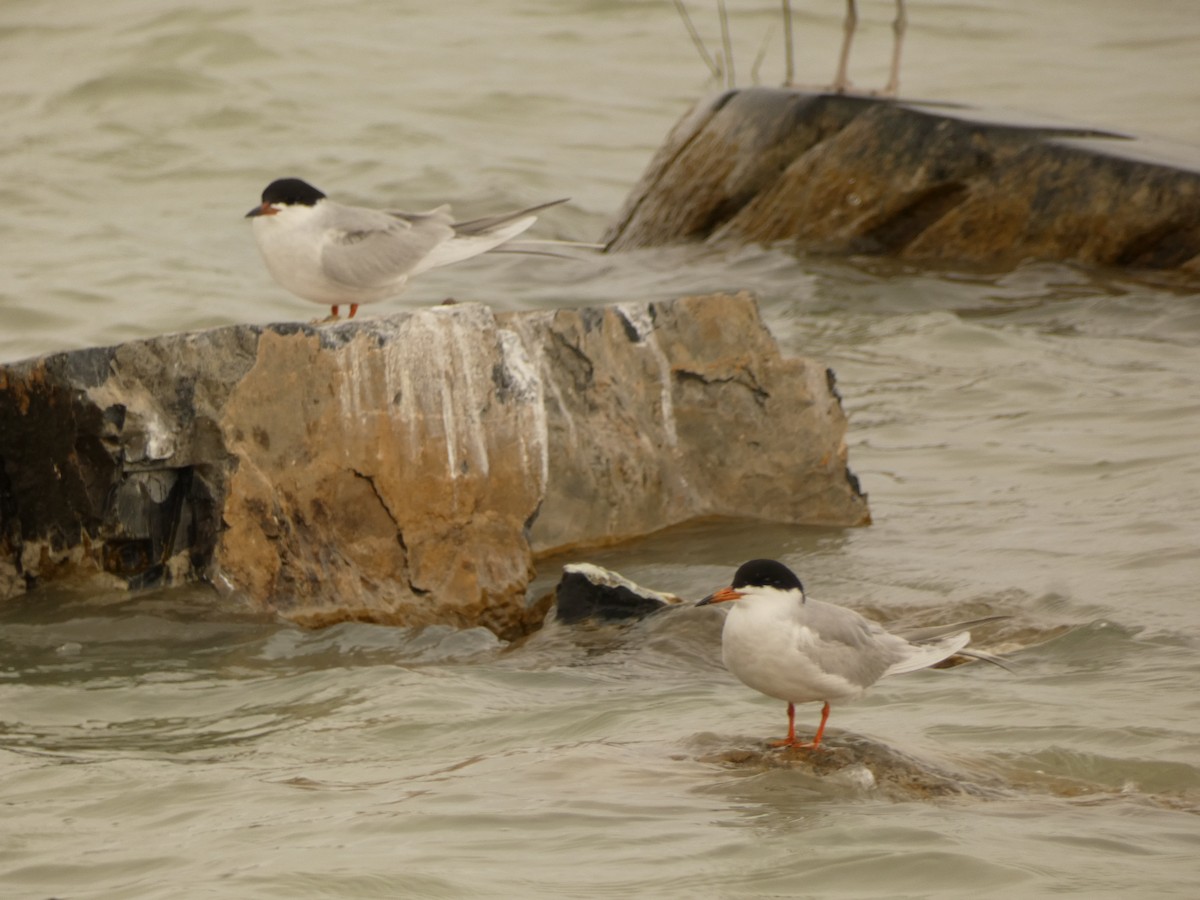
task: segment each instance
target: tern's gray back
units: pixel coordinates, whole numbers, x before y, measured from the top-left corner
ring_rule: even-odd
[[[893,665],[905,657],[907,642],[890,634],[881,626],[846,608],[809,598],[803,605],[803,624],[817,639],[816,646],[808,652],[817,653],[822,669],[862,687],[868,686],[877,680]]]
[[[335,282],[358,288],[381,287],[405,277],[438,245],[454,236],[448,209],[442,208],[425,213],[392,213],[334,204],[326,202],[329,208],[327,217],[323,223],[328,237],[322,249],[321,261],[324,274]]]

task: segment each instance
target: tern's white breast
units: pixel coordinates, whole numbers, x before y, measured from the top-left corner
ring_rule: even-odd
[[[326,305],[371,303],[393,296],[402,288],[405,280],[402,275],[382,285],[356,285],[335,281],[326,274],[322,262],[322,254],[331,238],[324,213],[319,203],[316,207],[298,206],[281,208],[277,214],[255,217],[253,224],[253,232],[262,257],[272,277],[287,290],[305,299]]]
[[[823,641],[805,622],[798,598],[780,593],[773,596],[744,597],[733,604],[724,626],[722,642],[724,664],[737,677],[749,686],[769,696],[795,703],[854,699],[861,695],[866,685],[822,667]]]

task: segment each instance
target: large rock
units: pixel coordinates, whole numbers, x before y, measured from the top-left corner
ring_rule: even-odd
[[[813,361],[782,357],[750,297],[719,295],[597,309],[496,313],[478,305],[452,306],[330,325],[238,326],[55,355],[0,367],[0,598],[82,573],[138,588],[203,577],[306,625],[356,619],[407,624],[487,625],[502,636],[521,632],[540,614],[523,603],[535,553],[628,538],[692,518],[716,514],[846,526],[868,522],[867,505],[847,467],[844,416],[829,373]]]
[[[1170,272],[1189,280],[1200,277],[1200,149],[1182,166],[1145,142],[1090,130],[1010,124],[969,109],[927,106],[859,96],[811,94],[791,90],[757,88],[724,93],[701,102],[676,125],[604,239],[615,250],[687,241],[782,243],[800,251],[896,256],[904,259],[1008,266],[1027,258],[1065,260]]]

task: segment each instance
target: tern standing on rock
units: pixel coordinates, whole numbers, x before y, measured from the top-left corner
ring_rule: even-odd
[[[830,712],[830,703],[856,699],[881,677],[928,668],[957,653],[1004,665],[988,654],[964,649],[971,639],[967,627],[1007,617],[996,616],[916,631],[906,637],[888,632],[882,626],[849,609],[805,597],[801,580],[786,566],[776,560],[756,559],[745,563],[736,570],[732,585],[703,598],[697,605],[732,603],[722,633],[723,660],[727,668],[745,684],[767,695],[788,702],[788,737],[772,745],[815,749],[819,746]],[[795,703],[823,701],[822,719],[812,742],[798,742],[795,732]]]
[[[514,212],[462,222],[454,222],[448,205],[417,213],[349,206],[330,201],[322,191],[295,177],[275,180],[262,192],[261,204],[248,211],[257,245],[272,277],[282,286],[303,299],[330,306],[333,319],[338,317],[339,305],[349,304],[352,319],[360,305],[380,301],[400,294],[410,276],[480,255],[508,242],[534,225],[538,211],[566,201],[558,200]]]

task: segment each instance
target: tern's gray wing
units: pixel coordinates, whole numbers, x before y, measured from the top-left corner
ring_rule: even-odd
[[[488,234],[512,222],[551,207],[567,202],[568,197],[532,206],[518,211],[454,223],[453,227],[456,234],[470,236]]]
[[[432,220],[449,224],[453,226],[449,205],[444,204],[435,208],[421,212],[410,212],[398,210],[384,210],[387,216],[397,219],[409,224],[416,224]]]
[[[426,213],[404,214],[377,211],[337,205],[330,208],[325,241],[321,257],[323,271],[332,281],[358,288],[382,287],[405,276],[434,248],[453,237],[448,210],[440,209]]]
[[[898,630],[893,633],[898,635],[913,643],[921,643],[930,641],[940,637],[965,631],[981,625],[1011,618],[1009,615],[993,615],[980,618],[943,625]]]
[[[865,687],[874,683],[892,666],[904,658],[907,642],[890,634],[878,624],[849,609],[809,598],[803,605],[803,626],[810,634],[801,631],[800,639],[803,651],[813,656],[823,671],[838,676],[855,685]]]
[[[974,627],[1012,618],[1008,615],[994,615],[938,626],[899,630],[893,633],[916,645],[940,647],[942,641],[955,638]],[[958,655],[969,657],[990,663],[1008,671],[1012,671],[1009,665],[996,656],[980,650],[963,648],[957,651]]]

